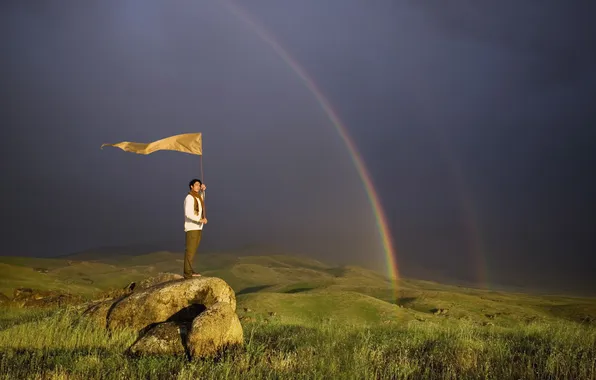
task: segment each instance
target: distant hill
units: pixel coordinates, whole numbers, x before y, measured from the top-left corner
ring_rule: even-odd
[[[105,246],[81,251],[73,252],[62,255],[56,256],[56,258],[74,260],[101,260],[107,257],[130,256],[142,255],[157,251],[169,250],[174,251],[181,243],[161,242],[160,243],[140,244],[136,245],[116,246]]]
[[[271,312],[291,323],[313,323],[331,318],[339,319],[343,323],[370,323],[432,318],[444,318],[469,319],[478,323],[492,323],[506,326],[535,320],[563,318],[578,321],[596,321],[596,300],[592,298],[529,295],[521,293],[476,289],[469,287],[405,278],[400,279],[397,289],[393,289],[390,281],[383,274],[356,266],[334,266],[304,256],[277,254],[248,254],[258,251],[258,247],[248,247],[238,252],[222,252],[198,255],[196,260],[197,268],[203,275],[219,277],[229,283],[236,293],[240,310],[254,310],[246,314],[258,318]],[[0,292],[10,297],[16,287],[28,287],[43,290],[59,290],[92,298],[109,289],[121,289],[129,284],[163,272],[182,273],[183,253],[164,250],[141,254],[138,247],[127,249],[111,247],[53,258],[0,257]]]
[[[116,246],[105,246],[54,256],[58,259],[100,261],[108,257],[113,257],[136,256],[148,254],[159,251],[184,252],[184,241],[166,241],[164,242],[158,242],[142,244]],[[268,255],[273,254],[288,253],[287,249],[265,244],[248,244],[228,250],[212,252],[215,253],[228,253],[232,252],[235,256],[260,255]]]

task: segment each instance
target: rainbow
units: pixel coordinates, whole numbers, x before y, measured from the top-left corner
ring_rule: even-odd
[[[348,149],[352,161],[363,184],[374,214],[382,243],[387,265],[387,270],[396,296],[397,294],[399,274],[394,246],[388,228],[388,224],[377,192],[362,158],[357,149],[355,144],[348,131],[329,102],[306,72],[299,64],[275,39],[272,35],[250,17],[248,13],[230,2],[222,0],[227,9],[246,24],[265,42],[270,45],[279,56],[294,72],[303,82],[319,103]]]
[[[455,188],[463,214],[463,220],[468,239],[467,243],[472,262],[475,266],[477,286],[486,289],[491,289],[489,275],[486,250],[477,210],[474,203],[474,199],[465,178],[461,162],[457,157],[449,140],[443,129],[437,127],[435,123],[427,117],[433,113],[424,105],[432,103],[432,97],[433,92],[424,87],[425,81],[417,81],[417,86],[412,88],[407,89],[413,104],[418,107],[420,111],[419,116],[424,123],[434,131],[433,135],[436,139],[441,153],[446,161],[448,170],[452,176]]]
[[[469,186],[467,186],[460,161],[457,159],[445,134],[438,130],[436,132],[442,152],[449,165],[448,166],[454,178],[454,184],[456,187],[456,192],[459,196],[459,201],[463,211],[465,228],[469,238],[468,247],[476,268],[477,285],[486,289],[490,289],[485,250],[476,209],[474,205],[472,195],[468,190]]]

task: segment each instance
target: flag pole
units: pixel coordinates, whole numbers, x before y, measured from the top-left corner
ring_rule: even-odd
[[[203,163],[203,154],[202,149],[203,151],[202,144],[201,142],[200,166],[200,172],[201,180],[204,185],[205,181],[204,178]],[[207,202],[203,202],[203,208],[204,206],[203,213],[203,217],[206,217],[206,207],[205,203]],[[205,193],[203,190],[203,200],[205,199],[204,195]]]
[[[200,155],[200,170],[201,180],[203,184],[204,182],[203,165],[202,159],[202,155]]]

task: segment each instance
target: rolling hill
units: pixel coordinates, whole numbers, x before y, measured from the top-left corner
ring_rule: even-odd
[[[221,277],[236,291],[240,314],[262,321],[274,314],[276,319],[285,323],[312,324],[335,321],[340,323],[369,324],[442,318],[446,321],[466,319],[481,324],[508,326],[540,320],[566,319],[581,322],[596,320],[596,299],[580,297],[544,296],[470,288],[412,279],[400,279],[397,291],[393,289],[390,281],[381,274],[356,266],[333,267],[320,261],[298,256],[282,255],[248,255],[222,252],[197,256],[198,269],[203,275]],[[126,252],[106,254],[100,250],[94,254],[90,252],[58,258],[36,258],[0,257],[0,292],[10,297],[16,287],[26,287],[43,290],[57,290],[77,294],[89,299],[111,289],[121,289],[129,284],[164,272],[181,273],[183,254],[167,251],[159,251],[143,254]]]

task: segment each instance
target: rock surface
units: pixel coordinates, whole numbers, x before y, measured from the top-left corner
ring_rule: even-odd
[[[243,330],[239,319],[231,305],[225,302],[218,302],[195,318],[188,336],[188,347],[192,357],[198,357],[213,356],[220,350],[230,346],[243,344]]]
[[[122,289],[111,290],[103,294],[109,298],[93,302],[87,305],[83,313],[83,316],[90,318],[105,327],[106,326],[108,314],[114,304],[116,304],[129,295],[135,290],[139,290],[146,289],[159,284],[174,280],[184,279],[182,275],[164,272],[143,280],[138,283],[132,282]]]
[[[174,322],[164,322],[152,326],[128,349],[128,353],[133,354],[137,354],[168,355],[172,354],[177,355],[182,355],[186,353],[185,344],[189,328],[188,324],[181,324]]]
[[[96,321],[110,330],[120,328],[131,328],[139,331],[139,338],[127,349],[127,354],[172,355],[185,354],[194,358],[210,356],[227,347],[243,344],[243,333],[241,324],[236,312],[236,300],[234,291],[224,280],[213,277],[200,277],[188,279],[177,279],[178,275],[150,279],[133,286],[129,286],[130,290],[127,294],[107,300],[98,301],[88,306],[83,315]]]
[[[114,304],[107,316],[107,328],[112,329],[126,327],[139,330],[151,324],[169,321],[190,321],[205,309],[219,302],[228,303],[234,312],[236,308],[235,294],[231,287],[223,280],[213,277],[199,277],[190,279],[170,281],[129,295]]]
[[[108,314],[113,304],[124,297],[121,297],[117,299],[112,299],[96,302],[93,303],[86,308],[82,315],[88,318],[93,320],[104,327],[106,327],[107,319]]]
[[[180,280],[184,278],[182,275],[173,273],[164,272],[157,275],[143,280],[137,283],[135,288],[138,292],[138,290],[146,289],[159,284],[162,283],[176,280]]]

